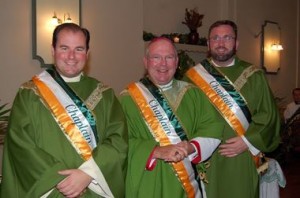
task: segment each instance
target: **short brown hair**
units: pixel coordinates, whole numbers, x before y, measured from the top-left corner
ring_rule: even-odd
[[[233,21],[229,20],[219,20],[217,21],[210,26],[208,34],[208,37],[210,37],[210,34],[213,28],[218,27],[222,25],[227,25],[231,26],[235,34],[235,39],[237,39],[238,34],[238,30],[237,26]]]
[[[62,30],[70,30],[74,32],[78,32],[78,31],[82,32],[85,36],[86,40],[86,49],[88,50],[89,48],[90,34],[88,30],[84,28],[83,28],[78,25],[74,23],[65,23],[58,25],[54,30],[52,40],[52,44],[53,48],[55,48],[57,43],[58,35]]]

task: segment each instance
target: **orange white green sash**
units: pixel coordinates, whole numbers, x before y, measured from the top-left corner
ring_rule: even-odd
[[[65,135],[77,152],[84,160],[88,160],[92,155],[92,151],[97,145],[96,138],[90,125],[88,121],[80,110],[74,102],[61,86],[57,83],[47,71],[45,71],[40,74],[36,76],[32,79],[38,90],[39,95],[44,103],[49,109],[54,117],[57,123],[63,131]]]
[[[238,136],[241,136],[245,134],[250,124],[251,120],[251,114],[248,108],[247,103],[243,96],[238,92],[246,81],[245,82],[245,78],[247,78],[257,71],[259,71],[253,68],[254,67],[246,68],[238,78],[238,88],[226,77],[220,72],[206,59],[204,61],[190,69],[186,73],[187,77],[191,79],[207,96],[210,100],[212,104],[216,107],[227,122],[231,126]],[[259,160],[261,155],[252,156],[256,167],[260,167]]]
[[[199,64],[192,68],[188,70],[186,74],[194,83],[197,86],[205,93],[210,100],[223,116],[230,126],[234,129],[236,133],[240,136],[244,135],[249,126],[251,119],[251,115],[246,103],[245,99],[235,90],[233,85],[230,81],[217,71],[212,71],[217,73],[215,76],[211,74],[207,67],[202,66],[205,64],[210,64],[207,62],[202,62],[202,64]],[[222,86],[222,82],[226,83],[232,90],[227,90]]]
[[[176,132],[164,110],[156,99],[142,83],[138,82],[139,83],[133,83],[128,86],[128,90],[131,96],[139,108],[150,131],[157,142],[162,146],[164,146],[181,142],[180,138]],[[190,160],[186,158],[180,162],[176,163],[172,163],[172,166],[187,195],[188,198],[193,198],[197,197],[201,198],[201,191],[199,187],[199,184],[195,178],[196,176]]]

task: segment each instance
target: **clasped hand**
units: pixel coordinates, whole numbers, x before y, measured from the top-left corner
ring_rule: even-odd
[[[164,146],[157,146],[154,151],[153,156],[154,158],[161,159],[167,162],[178,162],[182,160],[195,151],[193,146],[188,142],[187,141],[183,141],[177,144]]]
[[[92,178],[88,175],[82,171],[78,169],[70,169],[68,170],[64,170],[57,172],[61,175],[63,175],[67,177],[59,183],[56,187],[65,197],[69,198],[73,198],[80,197],[84,192],[86,188],[90,183],[92,180]]]

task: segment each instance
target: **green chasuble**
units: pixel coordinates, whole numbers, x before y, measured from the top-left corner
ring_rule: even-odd
[[[252,120],[245,134],[246,139],[257,149],[263,152],[272,152],[278,145],[280,140],[279,133],[280,128],[279,113],[272,94],[262,70],[259,70],[251,75],[240,91],[247,103],[252,115]],[[210,160],[210,167],[207,171],[207,177],[209,182],[206,186],[207,194],[207,198],[254,198],[259,197],[259,177],[250,151],[244,152],[235,157],[228,158],[221,156],[216,150]],[[218,67],[219,70],[233,82],[238,78],[245,68],[249,67],[251,64],[236,58],[234,66],[224,67]],[[238,136],[237,135],[228,124],[226,124],[221,144],[224,143],[227,139]]]
[[[127,118],[129,137],[128,170],[126,180],[126,197],[131,198],[184,198],[186,195],[179,180],[176,176],[170,164],[165,162],[162,160],[157,160],[157,163],[153,170],[149,171],[145,169],[149,157],[154,148],[158,144],[154,139],[145,122],[138,107],[126,90],[121,95],[120,100]],[[221,120],[220,116],[204,95],[194,86],[185,82],[173,80],[172,86],[173,87],[163,92],[163,93],[177,117],[180,121],[186,133],[189,140],[196,137],[210,137],[220,139],[223,131],[224,125]]]
[[[42,103],[39,97],[35,92],[33,83],[31,81],[23,85],[23,86],[18,92],[14,102],[9,123],[9,129],[4,143],[3,176],[0,197],[7,198],[37,198],[54,188],[53,192],[47,197],[64,197],[55,187],[65,177],[58,174],[58,170],[72,169],[76,169],[82,165],[84,161],[75,150],[65,136],[49,111]],[[112,89],[107,87],[102,87],[102,94],[101,99],[92,111],[96,122],[99,141],[97,147],[92,151],[92,156],[103,174],[113,194],[117,198],[122,198],[125,194],[125,186],[124,182],[126,174],[126,162],[128,145],[127,134],[127,128],[125,118],[121,106]],[[67,83],[84,102],[96,88],[99,82],[92,78],[86,76],[82,76],[80,82]],[[81,197],[100,197],[88,188]]]

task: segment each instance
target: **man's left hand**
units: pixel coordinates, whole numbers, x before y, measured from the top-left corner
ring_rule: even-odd
[[[220,154],[226,157],[234,157],[248,149],[248,147],[241,137],[234,137],[229,139],[224,142],[226,143],[220,145],[219,148],[220,148],[219,151]]]

